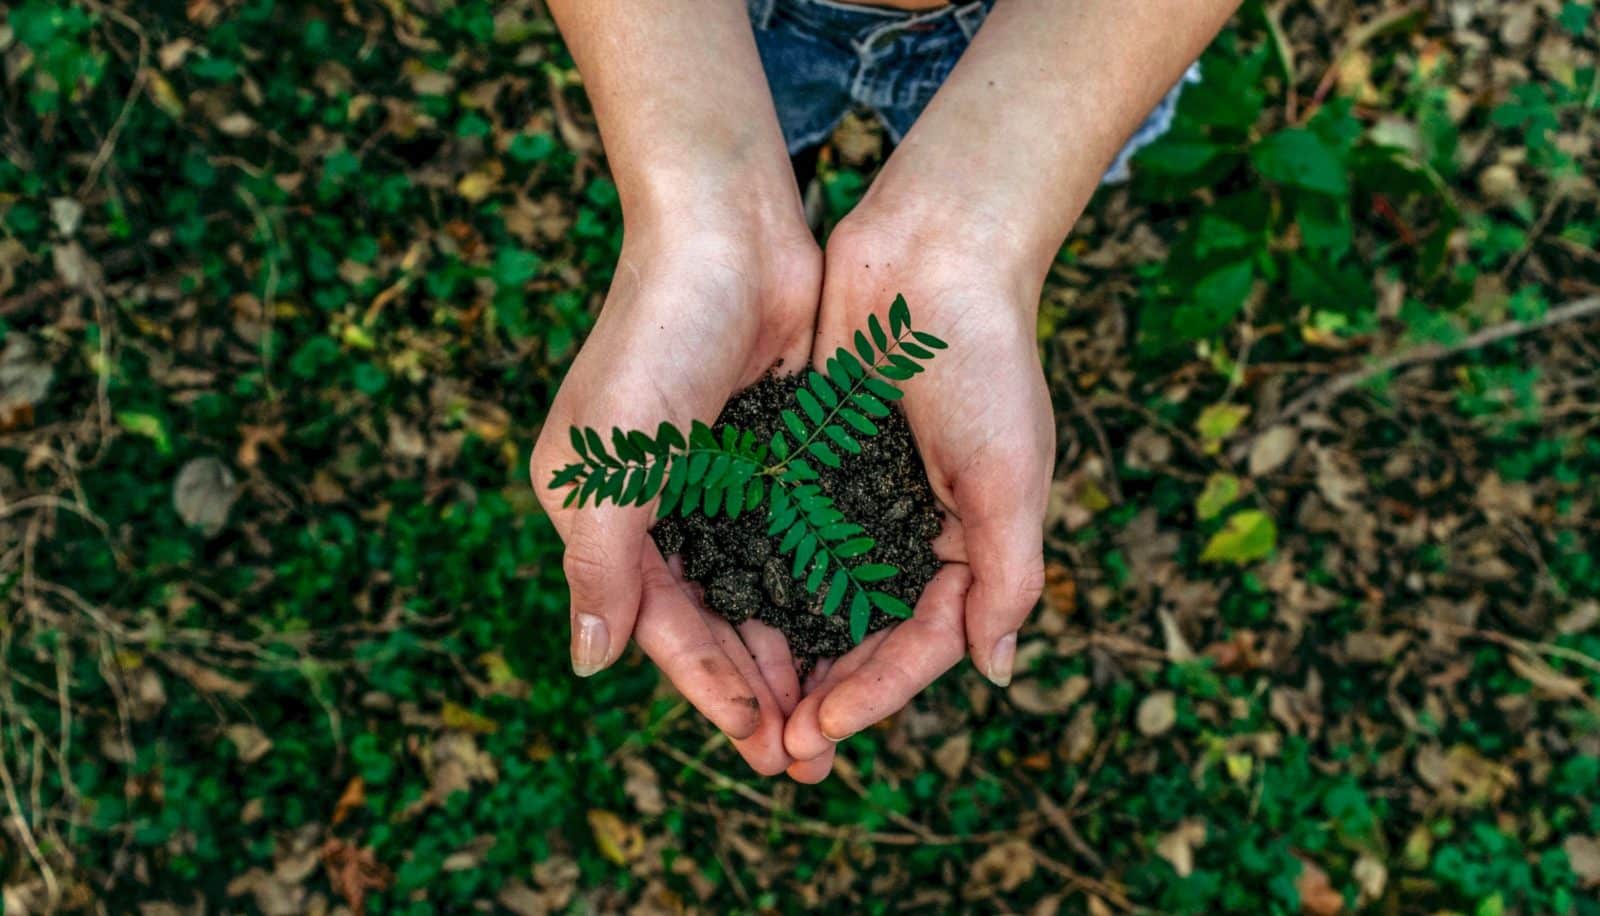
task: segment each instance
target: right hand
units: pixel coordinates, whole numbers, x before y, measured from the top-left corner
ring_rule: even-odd
[[[782,748],[785,719],[799,699],[799,685],[785,638],[776,630],[752,620],[736,629],[704,607],[665,560],[649,535],[655,506],[561,508],[567,491],[548,488],[554,472],[575,460],[567,432],[570,426],[591,426],[608,436],[612,426],[653,431],[663,419],[687,431],[692,419],[712,423],[730,396],[776,366],[795,372],[807,363],[821,283],[822,257],[796,209],[792,218],[743,221],[725,211],[690,220],[677,213],[670,226],[628,224],[622,253],[603,310],[556,396],[531,457],[532,485],[565,544],[564,568],[571,593],[572,665],[578,676],[590,676],[617,661],[631,636],[684,696],[730,739],[753,768],[767,776],[781,772],[793,761]]]

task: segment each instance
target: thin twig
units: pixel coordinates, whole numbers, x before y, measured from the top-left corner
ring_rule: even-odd
[[[1562,305],[1533,320],[1507,322],[1484,329],[1450,345],[1433,343],[1406,349],[1379,360],[1364,368],[1340,375],[1294,400],[1273,418],[1274,423],[1280,423],[1355,389],[1383,375],[1417,364],[1439,360],[1546,329],[1556,325],[1600,315],[1600,294]]]
[[[864,830],[858,827],[832,824],[801,815],[773,797],[718,771],[700,760],[663,741],[653,747],[711,781],[716,788],[730,790],[775,816],[769,821],[746,812],[719,809],[708,804],[690,805],[720,816],[742,818],[791,832],[844,840],[863,841],[884,845],[950,845],[987,844],[1014,838],[1026,828],[1021,822],[1015,829],[960,836],[935,833],[919,824],[915,832],[897,833]]]
[[[60,899],[61,890],[57,877],[37,842],[17,793],[13,777],[6,763],[7,753],[0,753],[0,783],[11,811],[11,818],[21,842],[38,869],[46,887],[46,912],[53,912]]]
[[[121,11],[92,0],[88,0],[88,6],[93,10],[117,22],[134,33],[139,41],[138,57],[133,83],[115,120],[92,160],[85,178],[77,190],[77,197],[82,198],[95,186],[102,170],[109,161],[135,101],[143,89],[147,77],[148,39],[139,23]]]
[[[1289,0],[1280,0],[1265,7],[1264,14],[1277,54],[1284,71],[1285,81],[1285,120],[1292,125],[1297,119],[1298,97],[1296,88],[1295,57],[1293,49],[1282,26],[1282,14]]]
[[[787,833],[819,837],[844,842],[863,842],[875,845],[896,846],[936,846],[987,845],[1015,838],[1020,831],[994,831],[966,836],[935,835],[926,838],[917,834],[866,830],[850,826],[829,824],[815,819],[797,817],[791,813],[771,819],[737,809],[721,809],[707,802],[691,800],[680,793],[674,793],[678,805],[722,819],[729,819]]]
[[[1348,39],[1332,59],[1313,96],[1304,109],[1301,122],[1308,121],[1320,107],[1337,82],[1339,71],[1345,60],[1376,37],[1402,24],[1408,19],[1425,11],[1425,3],[1412,2],[1378,15],[1355,28],[1350,34]]]

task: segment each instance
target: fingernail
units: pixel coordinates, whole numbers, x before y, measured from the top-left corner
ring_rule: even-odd
[[[1011,683],[1017,643],[1017,633],[1013,631],[998,640],[991,654],[988,675],[989,679],[999,687],[1006,687]]]
[[[836,737],[819,728],[819,732],[829,741],[836,744],[851,736],[851,733]]]
[[[574,621],[575,637],[572,655],[572,666],[575,674],[580,677],[588,677],[605,668],[609,651],[609,632],[604,620],[592,614],[578,613]]]

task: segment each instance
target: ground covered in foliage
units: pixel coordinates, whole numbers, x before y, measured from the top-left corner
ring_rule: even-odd
[[[1600,221],[1595,8],[1572,0],[1247,3],[1184,98],[1176,132],[1141,156],[1133,186],[1102,193],[1056,263],[1039,328],[1063,434],[1048,530],[1050,588],[1019,649],[1021,677],[1002,692],[963,665],[902,713],[846,744],[835,779],[815,789],[757,780],[637,656],[589,682],[570,677],[557,540],[532,499],[524,467],[543,409],[601,300],[619,244],[620,217],[578,77],[537,0],[386,0],[379,2],[13,0],[0,23],[0,866],[5,912],[539,912],[832,911],[1600,913]],[[852,120],[824,156],[817,204],[830,224],[851,206],[881,158],[882,137]]]

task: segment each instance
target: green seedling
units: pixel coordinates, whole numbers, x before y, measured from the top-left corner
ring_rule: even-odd
[[[700,513],[708,517],[766,511],[769,536],[778,538],[778,552],[790,558],[790,574],[814,595],[824,587],[823,612],[830,615],[848,607],[852,640],[862,640],[873,608],[904,619],[912,609],[880,587],[900,573],[897,567],[871,560],[875,543],[860,524],[846,517],[822,490],[812,460],[836,469],[862,450],[860,438],[879,434],[874,419],[886,417],[903,392],[893,384],[915,377],[946,343],[934,335],[912,328],[910,311],[903,297],[897,296],[890,309],[888,330],[875,314],[853,337],[854,351],[841,347],[825,364],[826,373],[810,369],[790,408],[782,410],[783,427],[764,442],[753,432],[724,425],[719,431],[695,420],[686,434],[668,421],[660,423],[654,436],[639,430],[612,429],[608,441],[595,428],[570,428],[571,442],[579,460],[554,473],[550,488],[570,487],[565,506],[644,506],[659,498],[656,515]]]

